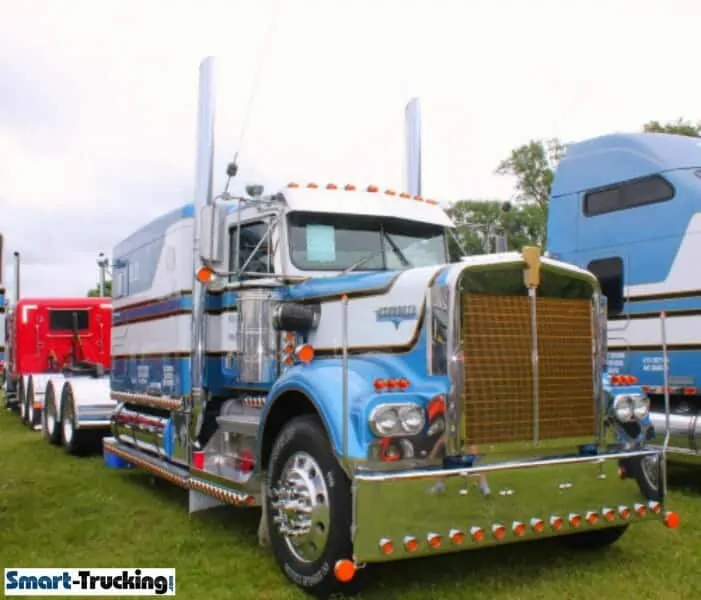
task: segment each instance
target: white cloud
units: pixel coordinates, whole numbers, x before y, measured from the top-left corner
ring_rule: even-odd
[[[447,200],[469,197],[509,197],[512,181],[492,174],[497,163],[515,146],[533,137],[555,136],[571,141],[613,130],[637,129],[648,119],[697,118],[701,84],[695,76],[697,27],[701,6],[691,0],[670,0],[661,5],[650,0],[533,0],[529,2],[460,0],[297,0],[293,2],[148,1],[112,3],[83,0],[20,2],[0,0],[0,203],[7,261],[17,247],[37,265],[27,265],[22,284],[27,294],[82,294],[97,278],[94,256],[158,213],[190,199],[194,164],[197,66],[203,55],[223,55],[218,128],[218,184],[223,184],[222,167],[239,146],[241,151],[239,184],[262,181],[269,187],[292,180],[374,183],[401,188],[402,184],[403,106],[412,94],[422,97],[425,195]],[[274,5],[279,5],[268,56],[242,144],[238,140]]]

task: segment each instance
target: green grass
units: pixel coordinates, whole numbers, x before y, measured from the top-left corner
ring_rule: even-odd
[[[0,556],[4,567],[176,567],[177,597],[194,599],[278,600],[307,598],[280,573],[270,553],[257,547],[258,510],[218,509],[188,518],[186,493],[161,482],[154,487],[146,473],[109,469],[103,465],[101,457],[78,459],[66,456],[62,449],[49,446],[38,433],[24,429],[15,415],[0,411]],[[391,600],[461,599],[465,598],[537,600],[695,598],[698,594],[697,574],[701,572],[701,530],[695,525],[701,516],[701,471],[672,471],[669,507],[682,515],[682,526],[677,530],[669,530],[654,522],[631,527],[619,543],[606,551],[591,553],[566,551],[554,541],[530,543],[427,559],[416,559],[377,567],[370,588],[360,598]]]

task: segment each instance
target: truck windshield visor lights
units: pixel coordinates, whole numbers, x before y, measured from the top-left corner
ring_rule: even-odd
[[[396,436],[406,436],[415,435],[421,431],[425,423],[425,416],[424,411],[419,405],[403,403],[405,404],[381,404],[374,408],[369,417],[369,424],[370,428],[375,435],[379,437]]]
[[[645,419],[649,413],[649,399],[646,395],[640,394],[622,394],[614,396],[613,408],[616,418],[623,423],[632,421]]]

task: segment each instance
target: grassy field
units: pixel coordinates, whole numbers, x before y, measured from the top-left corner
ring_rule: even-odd
[[[256,546],[257,510],[219,509],[188,518],[186,493],[161,482],[154,487],[146,474],[132,471],[116,471],[105,468],[100,457],[77,459],[66,456],[61,449],[49,446],[38,434],[22,427],[16,416],[0,411],[0,556],[5,567],[176,567],[177,597],[194,599],[277,600],[307,598],[282,576],[269,553]],[[377,567],[372,585],[360,598],[391,600],[461,599],[465,598],[538,600],[691,598],[698,596],[698,575],[701,571],[701,531],[696,525],[696,517],[701,518],[701,473],[672,471],[670,508],[682,514],[682,526],[674,531],[652,522],[631,528],[617,545],[601,553],[576,553],[550,541],[523,544],[432,559],[419,559]]]

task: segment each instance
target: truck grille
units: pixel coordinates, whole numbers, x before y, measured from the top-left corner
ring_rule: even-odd
[[[531,349],[532,343],[529,298],[525,296],[501,296],[471,293],[463,295],[463,341],[465,374],[464,417],[464,436],[469,443],[478,444],[532,440],[534,413]],[[593,397],[593,357],[591,300],[573,299],[538,297],[536,301],[539,362],[539,440],[591,435],[595,432],[595,405]]]

